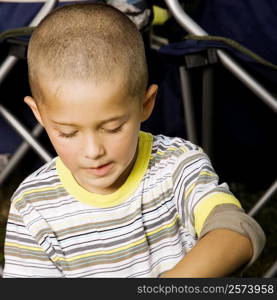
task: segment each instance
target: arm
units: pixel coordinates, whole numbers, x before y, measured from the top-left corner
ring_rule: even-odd
[[[232,273],[242,265],[247,263],[251,259],[253,250],[250,239],[236,232],[225,229],[217,229],[207,233],[183,259],[172,269],[163,273],[161,277],[222,277]]]
[[[196,150],[180,158],[177,170],[173,177],[174,190],[178,191],[176,206],[184,226],[191,228],[192,234],[196,234],[198,238],[198,242],[174,268],[163,273],[161,277],[213,277],[230,276],[235,271],[241,272],[251,265],[260,254],[265,244],[265,236],[260,226],[254,219],[247,215],[241,207],[241,204],[229,190],[228,186],[224,183],[219,185],[219,178],[213,169],[210,161],[204,153]],[[181,187],[184,187],[183,192],[183,197],[179,197]]]
[[[198,242],[195,246],[173,269],[163,273],[161,277],[218,277],[227,276],[238,270],[242,273],[247,268],[258,258],[264,247],[266,239],[263,231],[259,224],[251,217],[245,213],[243,209],[231,204],[217,205],[209,215],[206,220],[200,233]]]

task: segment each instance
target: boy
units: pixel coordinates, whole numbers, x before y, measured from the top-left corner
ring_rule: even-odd
[[[122,13],[113,7],[102,4],[76,4],[59,8],[46,17],[31,36],[28,53],[29,79],[33,97],[25,97],[25,102],[29,105],[37,119],[44,127],[58,155],[55,159],[25,179],[13,196],[6,232],[4,277],[215,277],[226,276],[254,261],[263,249],[265,238],[262,230],[256,222],[244,213],[238,200],[231,194],[226,184],[218,185],[218,179],[207,157],[200,148],[179,138],[171,138],[160,135],[156,136],[140,131],[140,124],[151,115],[157,91],[157,85],[147,86],[147,68],[142,38],[134,24]]]

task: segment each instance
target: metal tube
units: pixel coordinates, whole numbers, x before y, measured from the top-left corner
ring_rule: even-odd
[[[0,67],[0,85],[2,82],[6,77],[10,71],[16,63],[18,60],[18,58],[10,55],[4,60]]]
[[[213,83],[213,67],[208,66],[203,69],[203,83],[202,100],[203,98],[202,105],[202,146],[205,152],[209,155],[210,159],[212,159],[213,153],[213,136],[214,130],[213,132],[214,120],[214,106]]]
[[[176,20],[186,31],[195,35],[203,36],[204,35],[208,35],[208,33],[202,28],[185,13],[183,8],[177,0],[165,0],[166,3],[172,14]]]
[[[37,26],[42,19],[53,9],[57,2],[57,0],[47,0],[42,7],[38,13],[29,25],[30,27],[35,26]],[[18,58],[14,56],[11,55],[7,57],[1,65],[0,70],[0,85],[2,82],[13,67],[18,60]]]
[[[230,71],[240,80],[262,100],[272,109],[277,113],[277,100],[258,82],[247,72],[232,58],[223,50],[217,50],[218,57],[224,66]],[[165,0],[166,3],[172,14],[178,23],[191,34],[202,36],[209,34],[204,30],[184,12],[184,11],[178,0]]]
[[[191,87],[189,75],[187,71],[183,65],[179,69],[180,76],[181,90],[183,105],[184,111],[184,115],[188,140],[192,142],[193,143],[197,144],[197,132],[195,122],[194,112],[193,108],[191,92]]]
[[[18,148],[16,151],[9,160],[8,163],[1,172],[0,175],[0,185],[2,184],[7,177],[15,168],[17,164],[22,158],[28,150],[30,147],[29,145],[25,140]],[[32,132],[32,134],[34,137],[38,137],[42,132],[44,130],[42,126],[39,124],[37,124],[34,128]]]
[[[221,50],[217,50],[217,53],[219,58],[223,65],[241,81],[257,96],[262,100],[275,112],[277,112],[277,99],[272,95],[256,80],[247,72],[236,63],[228,54]]]
[[[52,158],[50,155],[32,136],[17,120],[14,116],[7,111],[1,104],[0,106],[0,112],[2,115],[7,121],[19,134],[41,157],[45,162],[49,162]]]
[[[277,272],[277,259],[273,264],[266,272],[263,276],[263,278],[270,278],[274,277],[274,276]]]
[[[40,22],[55,6],[57,2],[57,0],[47,0],[42,7],[38,13],[29,25],[30,27],[37,26]]]
[[[265,193],[260,199],[248,213],[248,215],[252,217],[264,206],[266,202],[270,200],[270,199],[274,194],[277,190],[277,180],[276,180]]]
[[[29,145],[31,145],[45,161],[51,160],[51,156],[39,145],[21,124],[1,105],[0,107],[0,111],[6,120],[10,123]],[[57,2],[57,0],[47,0],[29,25],[30,27],[37,26],[44,17],[53,9]],[[15,56],[9,55],[0,66],[0,85],[19,59]],[[26,148],[27,144],[24,145],[24,146],[17,154],[23,153],[23,148]],[[1,174],[1,178],[4,176]],[[6,171],[9,172],[8,168]]]

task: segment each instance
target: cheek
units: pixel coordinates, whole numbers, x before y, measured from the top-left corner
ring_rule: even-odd
[[[74,162],[78,156],[77,155],[77,151],[75,151],[73,147],[57,147],[56,150],[58,154],[64,161],[68,161],[70,163]]]
[[[124,163],[128,164],[133,158],[136,151],[136,147],[138,139],[138,137],[134,136],[122,136],[121,138],[116,140],[112,143],[108,147],[110,155],[123,163]]]
[[[66,161],[70,163],[74,162],[74,157],[76,160],[79,147],[79,143],[72,142],[74,141],[70,139],[65,139],[60,137],[54,136],[49,135],[50,140],[58,155],[62,158],[65,163]]]

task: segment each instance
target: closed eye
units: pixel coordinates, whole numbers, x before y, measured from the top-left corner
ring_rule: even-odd
[[[116,133],[121,131],[122,130],[122,126],[124,125],[120,125],[120,126],[113,129],[104,129],[106,132],[111,133]]]
[[[75,131],[71,133],[67,133],[59,132],[59,136],[65,138],[70,138],[74,137],[77,133],[77,131]]]

